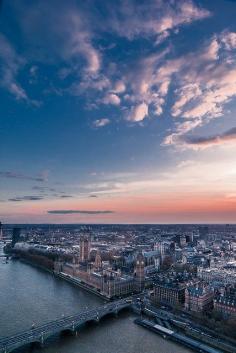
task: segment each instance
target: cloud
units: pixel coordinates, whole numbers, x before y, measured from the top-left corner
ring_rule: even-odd
[[[185,135],[180,137],[181,142],[188,145],[193,147],[194,148],[204,148],[211,147],[216,145],[227,144],[233,143],[235,146],[236,142],[236,127],[233,128],[221,134],[203,137],[201,136],[193,136]]]
[[[227,50],[231,50],[236,48],[236,33],[234,32],[230,32],[227,31],[223,32],[221,36],[221,40]]]
[[[132,68],[124,74],[123,79],[125,83],[129,88],[129,91],[124,95],[123,100],[127,105],[127,119],[136,122],[142,121],[146,116],[158,116],[162,114],[165,98],[168,92],[170,81],[170,77],[159,77],[158,70],[163,66],[167,56],[170,52],[169,46],[158,53],[147,56],[138,59],[133,62],[131,66]]]
[[[18,55],[13,47],[7,38],[2,34],[0,34],[0,49],[1,47],[0,54],[0,86],[4,87],[6,90],[14,96],[16,100],[20,101],[24,101],[33,106],[38,107],[41,105],[41,102],[30,98],[27,93],[23,87],[19,82],[17,77],[20,72],[26,65],[26,60],[22,56]],[[33,73],[31,71],[30,75]]]
[[[194,21],[203,19],[210,16],[210,12],[195,5],[192,1],[184,0],[180,1],[176,0],[172,1],[159,0],[159,1],[154,0],[143,2],[127,1],[123,1],[117,2],[117,5],[112,4],[112,8],[110,16],[110,22],[108,18],[109,27],[120,36],[133,40],[140,37],[151,37],[155,36],[158,41],[160,35],[167,37],[170,31],[176,30],[180,26],[188,24]]]
[[[86,75],[80,80],[73,83],[68,90],[69,93],[75,95],[75,96],[83,94],[87,94],[87,99],[89,98],[88,95],[88,90],[89,92],[89,97],[92,93],[96,92],[96,96],[99,93],[104,92],[104,90],[107,90],[111,88],[111,82],[109,78],[105,75],[101,73],[98,75],[94,75],[90,76]],[[98,102],[103,103],[101,99]]]
[[[72,198],[74,196],[70,195],[61,195],[58,197],[63,198]]]
[[[142,63],[135,57],[138,65],[129,66],[130,76],[128,73],[122,74],[122,70],[126,71],[127,67],[125,62],[114,63],[101,48],[111,46],[99,43],[101,38],[109,36],[123,37],[131,41],[142,38],[148,39],[151,45],[155,46],[170,36],[171,32],[176,34],[181,26],[206,18],[211,15],[209,11],[197,5],[192,0],[174,0],[170,1],[160,0],[152,0],[144,2],[121,0],[112,4],[108,1],[103,2],[103,11],[97,11],[97,2],[92,0],[89,4],[72,2],[69,4],[62,1],[44,2],[43,7],[39,0],[29,5],[27,1],[15,6],[20,15],[18,17],[22,27],[27,36],[29,46],[33,47],[36,40],[40,48],[46,48],[40,52],[40,58],[37,52],[30,54],[38,60],[49,62],[48,53],[50,49],[50,60],[55,60],[64,66],[58,73],[61,80],[65,80],[69,74],[72,79],[68,87],[63,86],[62,91],[78,96],[82,94],[86,96],[88,108],[95,107],[99,104],[108,104],[119,106],[123,103],[123,93],[131,90],[128,94],[132,103],[133,111],[138,110],[143,101],[156,116],[162,114],[164,102],[163,96],[167,95],[169,80],[162,81],[156,91],[154,88],[158,82],[155,78],[157,54],[153,56],[145,58]],[[135,120],[135,112],[133,121],[140,121],[141,117]],[[54,89],[58,92],[62,90]],[[141,77],[140,84],[138,82]]]
[[[126,119],[135,122],[140,122],[150,114],[158,116],[162,114],[166,96],[171,82],[171,73],[165,77],[157,73],[161,63],[169,52],[169,47],[160,53],[149,55],[144,58],[136,57],[134,62],[130,63],[128,71],[126,65],[113,63],[105,67],[101,65],[99,74],[92,76],[73,86],[73,90],[74,94],[78,95],[89,90],[95,90],[100,95],[93,96],[93,103],[88,106],[92,107],[96,107],[100,104],[106,104],[120,106],[126,110]],[[144,3],[122,0],[111,6],[109,3],[104,3],[104,12],[98,16],[91,13],[93,24],[89,24],[93,27],[96,22],[97,26],[96,31],[100,31],[106,34],[109,31],[118,36],[127,38],[128,40],[133,41],[142,37],[147,39],[152,40],[152,45],[159,43],[170,36],[171,31],[177,33],[180,26],[190,23],[194,21],[204,19],[210,16],[210,12],[194,4],[194,2],[189,0],[167,2],[163,0],[152,0]],[[216,55],[217,49],[217,44],[215,41],[206,55]],[[127,95],[122,95],[125,91]]]
[[[81,210],[50,210],[46,212],[49,214],[65,214],[63,215],[70,214],[86,214],[88,215],[111,214],[115,212],[110,210],[99,211]]]
[[[110,123],[110,120],[106,118],[102,118],[102,119],[95,120],[93,123],[93,126],[97,128],[106,126],[107,125]]]
[[[152,0],[144,2],[121,0],[111,5],[109,1],[103,3],[103,11],[97,11],[96,1],[91,0],[90,4],[73,2],[68,5],[61,1],[45,2],[44,6],[37,1],[30,5],[25,1],[18,10],[20,13],[19,20],[24,31],[28,36],[29,44],[34,44],[36,40],[39,46],[50,50],[50,60],[54,60],[63,66],[58,73],[61,81],[65,81],[70,75],[68,86],[63,82],[63,88],[55,87],[54,92],[67,93],[77,96],[83,95],[88,109],[98,108],[99,104],[121,106],[125,111],[125,119],[135,122],[140,122],[149,115],[160,116],[163,111],[170,84],[172,83],[172,74],[176,73],[180,64],[172,60],[173,69],[160,67],[170,50],[168,47],[160,53],[148,55],[146,51],[141,52],[144,57],[136,57],[132,60],[133,48],[132,46],[125,61],[113,62],[110,57],[103,48],[111,46],[101,43],[101,38],[109,39],[110,35],[125,38],[132,42],[142,38],[149,40],[149,44],[154,47],[161,43],[173,33],[177,34],[181,26],[207,18],[211,15],[209,11],[197,5],[191,0],[178,1]],[[216,38],[204,55],[212,58],[218,56],[219,44]],[[35,53],[30,55],[40,61],[49,62],[48,50],[40,50],[40,59]],[[225,35],[225,48],[234,46],[234,38]],[[35,75],[35,65],[31,65],[30,74]],[[12,86],[13,91],[17,88]]]
[[[111,93],[107,94],[102,100],[102,103],[107,104],[115,105],[119,105],[121,101],[118,95],[117,95],[113,93]]]
[[[114,93],[119,94],[124,93],[126,89],[126,86],[123,81],[119,80],[120,81],[115,82],[114,86],[112,90]]]
[[[20,6],[15,2],[13,6],[21,28],[27,40],[28,48],[32,48],[30,51],[30,58],[40,63],[52,65],[52,61],[55,66],[59,68],[58,75],[62,82],[70,75],[73,79],[70,84],[71,89],[65,87],[64,81],[62,89],[63,93],[68,92],[74,95],[80,84],[90,81],[97,78],[102,65],[102,55],[99,49],[94,45],[95,30],[92,18],[92,12],[87,8],[86,4],[78,4],[74,1],[69,3],[61,0],[56,1],[54,0],[42,3],[37,0],[29,4],[28,1],[23,0]],[[40,50],[38,50],[35,45],[36,41]],[[54,90],[61,92],[58,87]],[[50,81],[52,83],[53,77]]]
[[[45,174],[40,175],[42,176],[35,176],[37,177],[31,176],[30,176],[23,174],[15,172],[7,171],[0,171],[0,177],[5,178],[9,178],[27,180],[31,180],[40,182],[44,182],[47,181],[47,175]]]
[[[52,188],[44,186],[40,186],[36,185],[37,186],[33,186],[32,189],[34,190],[38,190],[42,192],[47,191],[55,192],[57,190],[54,188]]]
[[[21,56],[17,55],[14,49],[9,42],[6,37],[0,34],[0,61],[1,67],[0,74],[1,82],[0,84],[5,88],[13,95],[14,95],[17,100],[24,100],[28,102],[30,101],[25,91],[21,85],[17,81],[17,76],[20,69],[24,67],[25,61]]]
[[[172,45],[167,41],[165,46],[157,46],[173,34],[177,35],[181,27],[212,16],[209,11],[190,0],[177,1],[152,0],[144,2],[121,0],[111,5],[109,1],[104,3],[104,11],[98,12],[95,7],[84,4],[79,5],[75,2],[65,5],[62,0],[55,10],[55,1],[42,5],[37,1],[32,5],[22,7],[19,19],[29,41],[35,42],[35,38],[46,48],[50,48],[50,58],[56,61],[61,70],[57,71],[62,82],[70,76],[69,83],[63,82],[63,87],[58,91],[84,97],[88,109],[98,108],[99,104],[112,105],[121,109],[125,120],[138,123],[149,117],[159,117],[168,107],[168,103],[172,101],[171,114],[175,118],[173,131],[164,141],[164,145],[173,145],[182,141],[178,137],[206,124],[212,119],[222,116],[226,104],[236,96],[236,67],[235,63],[236,33],[227,31],[216,34],[201,44],[200,48],[180,56],[176,55]],[[19,99],[28,100],[26,93],[16,80],[18,72],[25,64],[25,60],[18,55],[7,40],[1,34],[0,41],[4,50],[0,54],[4,67],[3,71],[5,79],[1,82]],[[129,52],[116,62],[112,60],[112,46],[108,56],[105,48],[110,43],[100,43],[102,38],[110,40],[110,35],[123,38],[131,42],[145,38],[148,42],[147,47],[134,58],[133,54],[137,54],[134,42],[129,45]],[[109,124],[111,120],[103,118],[95,121],[92,125],[97,128]],[[39,67],[30,63],[29,73],[34,77]],[[48,61],[47,50],[38,61]],[[169,89],[173,90],[173,95],[168,99]]]
[[[64,14],[64,18],[66,25],[65,34],[67,31],[68,39],[66,45],[65,56],[69,56],[71,58],[76,58],[81,55],[86,59],[87,65],[85,69],[88,74],[95,74],[99,71],[101,64],[101,58],[99,53],[92,44],[92,35],[88,28],[85,24],[85,22],[82,17],[78,10],[74,11],[72,10]]]
[[[159,70],[158,75],[158,79],[168,80],[174,83],[175,87],[174,96],[174,103],[171,111],[174,118],[176,118],[175,123],[175,131],[165,139],[164,144],[179,144],[185,140],[178,137],[188,133],[194,129],[205,125],[213,119],[223,116],[225,112],[224,107],[228,103],[236,96],[236,74],[235,53],[233,43],[235,33],[229,32],[224,32],[215,36],[206,42],[201,49],[189,53],[182,57],[168,60]]]
[[[145,117],[148,116],[148,105],[144,102],[134,107],[133,108],[128,118],[129,121],[135,122],[139,122],[143,120],[144,120]]]
[[[17,197],[8,199],[8,201],[16,202],[27,201],[36,201],[41,200],[44,198],[41,196],[24,196],[20,197]]]

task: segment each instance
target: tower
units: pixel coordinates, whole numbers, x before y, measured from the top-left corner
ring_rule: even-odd
[[[144,289],[145,283],[145,259],[142,253],[140,252],[137,256],[135,264],[135,286],[137,291],[141,291]]]
[[[3,233],[2,224],[0,221],[0,241],[4,240],[3,239]]]
[[[82,235],[80,238],[80,248],[79,261],[82,262],[87,262],[89,260],[90,254],[90,250],[91,244],[90,237],[87,235]]]
[[[14,229],[13,227],[12,240],[12,246],[13,248],[15,244],[20,241],[20,238],[21,228],[15,227]]]
[[[102,260],[101,256],[100,251],[97,251],[95,258],[94,266],[97,270],[101,270],[102,268]]]
[[[63,262],[61,258],[59,256],[54,263],[54,269],[55,273],[59,273],[62,272],[63,268]]]

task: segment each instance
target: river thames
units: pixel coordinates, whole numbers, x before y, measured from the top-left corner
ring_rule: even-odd
[[[20,332],[25,329],[29,329],[33,323],[37,325],[47,322],[65,315],[75,314],[81,310],[98,306],[103,304],[103,300],[76,287],[60,279],[53,277],[51,274],[16,260],[11,260],[6,264],[1,258],[0,265],[0,338],[6,336]],[[33,348],[29,352],[54,353],[136,353],[156,352],[163,353],[190,353],[191,351],[164,339],[153,333],[148,331],[143,328],[138,326],[133,323],[134,315],[127,313],[122,313],[116,318],[108,318],[95,325],[88,326],[79,331],[77,337],[72,336],[59,338],[49,343],[43,349]]]

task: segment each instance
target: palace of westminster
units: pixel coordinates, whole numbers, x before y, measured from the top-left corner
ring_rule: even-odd
[[[133,274],[125,274],[121,273],[120,269],[114,270],[110,265],[108,261],[102,261],[102,257],[99,249],[96,253],[94,261],[91,261],[90,255],[91,241],[89,235],[84,235],[80,237],[80,251],[79,256],[74,256],[72,262],[64,262],[60,259],[54,263],[55,272],[59,273],[63,273],[79,280],[83,283],[94,288],[106,297],[111,298],[130,294],[131,293],[139,292],[143,290],[145,286],[145,259],[141,251],[136,258]]]

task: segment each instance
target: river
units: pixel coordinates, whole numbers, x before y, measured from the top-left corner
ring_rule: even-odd
[[[0,258],[0,338],[30,328],[32,324],[38,325],[62,316],[76,313],[88,307],[95,307],[103,304],[103,300],[51,275],[51,274],[16,260],[10,260],[7,264]],[[116,318],[108,318],[98,324],[86,327],[79,332],[77,337],[65,337],[56,339],[48,344],[43,349],[35,348],[31,349],[31,353],[125,353],[190,353],[191,351],[166,340],[151,332],[133,323],[134,315],[127,313],[122,313]]]

